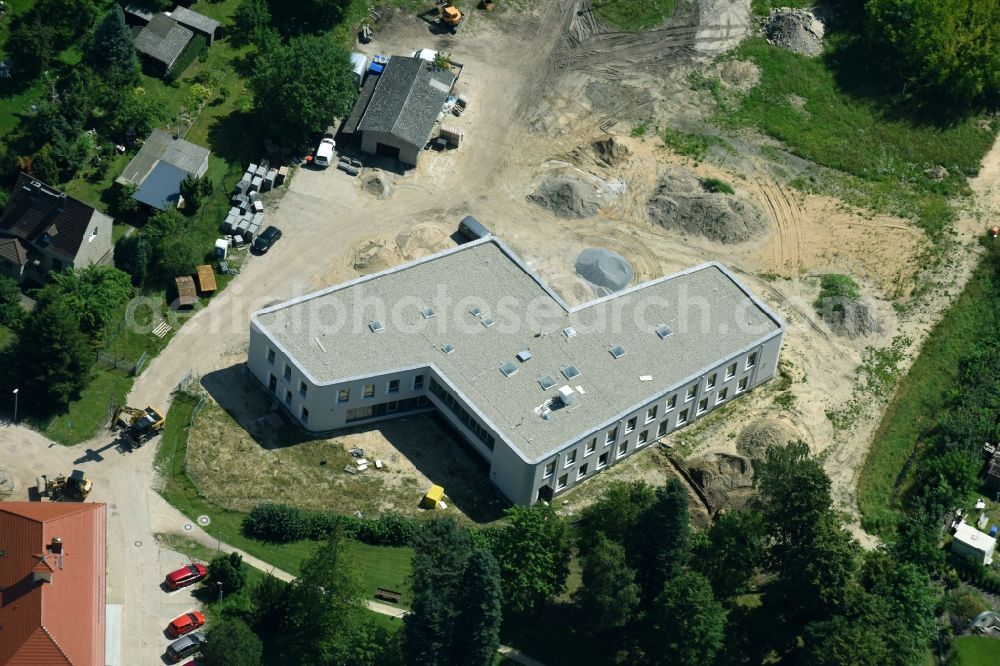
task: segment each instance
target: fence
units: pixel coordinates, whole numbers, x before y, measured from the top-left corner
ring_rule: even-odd
[[[108,369],[121,372],[127,376],[136,376],[141,368],[140,363],[144,363],[146,355],[145,352],[138,363],[122,357],[116,356],[100,350],[96,351],[96,360],[99,365]]]

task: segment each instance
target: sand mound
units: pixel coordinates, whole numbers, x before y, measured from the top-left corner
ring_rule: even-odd
[[[396,238],[397,253],[404,261],[412,261],[435,253],[453,246],[454,244],[449,235],[448,230],[431,224],[422,224],[414,227],[400,234]]]
[[[763,27],[763,32],[770,43],[798,54],[811,57],[818,56],[822,51],[822,40],[824,33],[824,25],[811,11],[803,9],[781,8],[772,10],[770,15]]]
[[[761,70],[754,62],[742,60],[729,60],[721,65],[719,72],[720,78],[724,84],[743,93],[747,93],[761,81]]]
[[[744,242],[756,236],[765,230],[766,222],[760,210],[753,204],[737,196],[705,191],[697,177],[687,170],[673,168],[664,172],[657,187],[648,201],[647,211],[651,220],[667,229],[673,229],[700,235],[715,241],[728,244]]]
[[[767,450],[772,446],[782,446],[798,439],[794,431],[783,422],[771,419],[760,419],[750,423],[741,431],[737,439],[736,447],[739,452],[752,460],[762,460],[765,456]]]
[[[607,166],[617,166],[628,162],[631,153],[628,147],[615,141],[612,136],[602,140],[594,141],[592,145],[597,160]]]
[[[380,176],[376,175],[365,179],[363,186],[365,191],[379,199],[386,199],[390,197],[392,193],[391,184]]]
[[[692,481],[701,489],[712,511],[715,512],[721,509],[739,509],[745,507],[753,493],[753,471],[751,462],[748,458],[729,454],[717,453],[712,455],[691,459],[685,462],[685,468]]]
[[[606,293],[619,291],[629,285],[633,277],[633,269],[627,260],[619,254],[601,248],[586,248],[578,257],[575,264],[576,273],[582,278]]]
[[[600,208],[601,193],[594,187],[566,175],[550,177],[542,181],[532,193],[527,196],[528,201],[551,212],[558,217],[568,219],[575,219],[595,216]]]
[[[824,307],[821,316],[836,334],[851,338],[864,337],[878,332],[877,310],[873,302],[865,301],[853,301],[845,299],[843,301]]]

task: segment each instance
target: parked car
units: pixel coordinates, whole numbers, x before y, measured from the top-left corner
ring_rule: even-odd
[[[273,226],[268,226],[254,241],[251,250],[256,254],[265,254],[274,244],[281,237],[282,233],[279,229]]]
[[[166,576],[165,583],[170,590],[175,590],[198,582],[205,578],[207,574],[207,569],[202,563],[193,563],[183,568],[172,572]]]
[[[188,635],[182,637],[175,641],[167,648],[166,653],[168,660],[172,663],[176,663],[183,658],[198,652],[207,641],[206,635],[198,630]]]
[[[168,632],[175,638],[191,632],[202,627],[205,623],[205,619],[203,615],[200,611],[190,611],[174,619],[168,626]]]
[[[334,160],[335,140],[325,136],[321,141],[317,149],[314,159],[315,164],[322,167],[328,167]]]
[[[492,235],[491,231],[483,225],[475,218],[471,216],[466,216],[460,223],[458,229],[459,233],[464,236],[469,240],[477,240]]]

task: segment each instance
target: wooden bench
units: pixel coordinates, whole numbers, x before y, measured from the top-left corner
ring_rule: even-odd
[[[402,593],[384,588],[378,588],[375,597],[382,600],[394,603],[400,603],[402,595]]]

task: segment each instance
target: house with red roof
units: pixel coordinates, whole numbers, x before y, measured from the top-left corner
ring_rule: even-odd
[[[0,666],[105,666],[105,604],[106,504],[100,503],[0,502]]]

